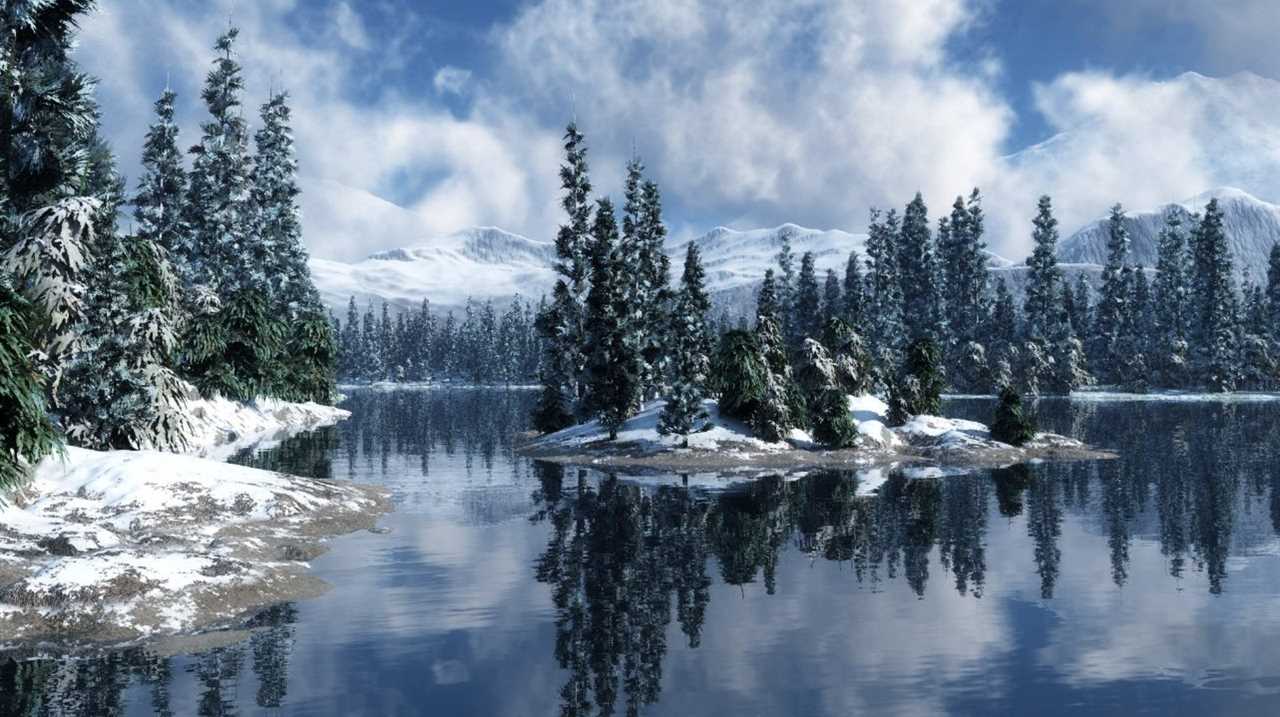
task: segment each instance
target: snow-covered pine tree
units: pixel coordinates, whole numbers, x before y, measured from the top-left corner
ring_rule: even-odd
[[[250,194],[250,163],[248,129],[242,114],[241,97],[243,89],[242,68],[235,58],[234,46],[240,30],[232,27],[215,41],[217,54],[201,95],[211,117],[202,124],[201,142],[190,150],[194,156],[187,203],[193,243],[196,251],[194,271],[197,283],[207,284],[216,290],[225,305],[235,293],[245,288],[263,289],[267,282],[262,266],[255,264],[256,254],[252,246],[253,210]]]
[[[341,326],[340,351],[342,359],[339,365],[339,373],[343,378],[356,379],[360,377],[363,352],[360,316],[354,295],[349,298],[345,322]]]
[[[273,316],[286,320],[285,352],[288,357],[278,371],[283,381],[272,392],[286,398],[330,402],[336,394],[333,362],[335,341],[308,266],[308,254],[303,241],[297,177],[297,165],[287,92],[273,94],[261,107],[262,126],[254,135],[256,151],[251,178],[250,196],[253,219],[252,261],[265,275],[265,287]]]
[[[1171,214],[1159,236],[1155,283],[1153,289],[1153,335],[1151,341],[1152,369],[1156,382],[1165,387],[1182,387],[1188,380],[1188,341],[1190,333],[1189,281],[1188,252],[1186,239],[1181,227],[1181,218]]]
[[[898,362],[899,349],[904,341],[901,286],[898,277],[898,222],[896,212],[892,210],[882,216],[878,210],[873,209],[870,216],[867,245],[867,315],[869,347],[876,365],[882,373],[878,380],[885,385]]]
[[[1020,335],[1016,305],[1003,277],[999,277],[995,283],[993,306],[986,332],[988,344],[988,353],[995,354],[1015,343]]]
[[[792,248],[792,233],[789,227],[780,230],[780,249],[776,259],[779,269],[777,277],[777,295],[779,310],[778,318],[783,335],[789,347],[799,346],[799,328],[796,323],[797,278],[794,255]]]
[[[863,341],[854,328],[842,319],[835,318],[828,321],[823,329],[821,342],[828,352],[834,364],[836,379],[841,391],[848,395],[862,395],[872,390],[874,383],[874,371]]]
[[[385,374],[385,370],[378,327],[378,322],[373,310],[372,302],[370,301],[362,318],[361,329],[361,345],[364,352],[364,356],[361,362],[361,377],[368,381],[379,381]]]
[[[866,293],[866,284],[863,277],[861,267],[862,261],[856,251],[851,251],[846,266],[843,288],[843,308],[840,315],[857,332],[863,336],[867,336],[868,324],[866,313],[867,298]]]
[[[815,255],[811,252],[806,252],[802,255],[800,269],[796,284],[795,302],[793,307],[794,315],[792,320],[798,339],[816,338],[821,328],[821,300],[815,265]]]
[[[574,389],[576,380],[574,360],[558,349],[567,343],[576,326],[574,317],[576,311],[572,291],[564,279],[559,279],[555,285],[551,303],[544,306],[536,320],[538,331],[543,340],[545,354],[539,377],[542,387],[539,398],[532,415],[532,424],[536,430],[545,433],[555,432],[573,424],[576,408]]]
[[[1275,353],[1269,338],[1268,314],[1265,295],[1262,288],[1247,281],[1242,289],[1244,307],[1239,329],[1240,387],[1250,390],[1272,390],[1280,378]]]
[[[823,325],[833,319],[841,318],[843,311],[843,299],[840,281],[834,270],[828,269],[824,283],[821,315]]]
[[[1013,386],[1006,384],[1000,387],[999,400],[991,427],[991,437],[995,440],[1015,446],[1020,446],[1033,439],[1036,432],[1036,420],[1034,415],[1023,406],[1021,396]]]
[[[60,441],[56,430],[47,413],[44,395],[44,378],[30,358],[36,351],[29,338],[32,334],[26,322],[36,319],[34,307],[20,294],[11,287],[6,273],[0,273],[0,496],[18,486],[26,477],[29,467],[56,449]]]
[[[937,255],[929,225],[927,208],[921,194],[917,193],[903,213],[898,255],[900,290],[903,302],[902,315],[907,337],[912,341],[929,337],[936,343],[943,338],[944,332]]]
[[[1083,342],[1089,334],[1093,320],[1093,313],[1091,297],[1091,288],[1085,275],[1081,273],[1077,277],[1074,289],[1072,305],[1073,312],[1069,317],[1072,323],[1073,332]]]
[[[608,198],[598,200],[595,220],[592,227],[591,284],[586,303],[587,357],[587,389],[586,406],[608,432],[611,440],[616,439],[617,429],[638,410],[643,372],[639,346],[633,343],[625,315],[627,301],[624,297],[618,250],[619,237],[613,204]],[[690,244],[690,252],[696,256],[696,245]]]
[[[767,434],[781,436],[788,428],[802,426],[806,413],[803,395],[794,381],[789,360],[789,354],[781,325],[781,305],[773,270],[767,270],[758,296],[754,345],[762,356],[768,375],[764,384],[761,406],[753,425],[758,424]]]
[[[1056,219],[1053,215],[1051,198],[1046,195],[1039,198],[1037,215],[1033,222],[1033,254],[1025,260],[1029,270],[1028,283],[1024,307],[1025,331],[1026,336],[1033,339],[1037,338],[1048,341],[1053,334],[1053,324],[1059,317],[1059,285],[1062,280],[1062,273],[1057,264],[1056,245],[1059,237]]]
[[[985,223],[979,190],[975,188],[966,202],[961,196],[956,198],[949,221],[949,241],[939,246],[945,295],[946,321],[949,333],[957,345],[979,340],[988,311],[988,275],[983,237]]]
[[[642,208],[639,231],[641,248],[640,272],[643,277],[647,292],[642,308],[644,339],[642,354],[646,369],[644,394],[649,397],[656,396],[661,392],[667,370],[667,331],[670,327],[673,298],[670,286],[670,260],[665,251],[666,228],[663,222],[661,195],[657,184],[646,180],[642,186],[641,203]]]
[[[1267,314],[1267,322],[1269,327],[1268,338],[1280,350],[1280,241],[1270,250],[1267,277],[1267,284],[1265,294],[1265,306]]]
[[[1128,265],[1129,237],[1124,224],[1124,212],[1120,204],[1116,204],[1111,210],[1108,226],[1108,258],[1102,274],[1102,285],[1094,322],[1090,353],[1091,363],[1104,382],[1112,383],[1123,382],[1126,378],[1123,334],[1133,290],[1129,280],[1132,274],[1126,270]]]
[[[909,344],[904,361],[889,391],[889,420],[894,425],[903,425],[914,415],[937,415],[940,410],[940,398],[945,382],[942,373],[940,349],[932,338],[925,336],[914,340]]]
[[[799,353],[797,369],[797,383],[805,394],[808,411],[808,422],[817,441],[830,448],[848,448],[855,444],[858,432],[849,412],[848,398],[838,378],[836,364],[825,347],[817,340],[808,337],[804,342]]]
[[[1049,350],[1052,366],[1045,379],[1045,383],[1050,393],[1061,395],[1069,395],[1071,391],[1082,386],[1090,385],[1093,381],[1086,368],[1086,359],[1083,344],[1073,330],[1067,309],[1064,305],[1061,319],[1054,323],[1054,334],[1049,342]],[[1073,294],[1064,283],[1063,290],[1064,301]]]
[[[663,434],[673,434],[685,437],[685,445],[689,433],[699,429],[707,414],[703,406],[710,365],[706,341],[708,334],[706,326],[705,274],[696,245],[691,242],[688,247],[681,282],[672,316],[672,325],[669,330],[671,358],[671,389],[659,418],[658,431]]]
[[[145,138],[141,164],[142,173],[138,189],[133,200],[137,236],[162,248],[170,261],[183,291],[193,284],[194,248],[192,244],[186,208],[187,176],[178,142],[179,131],[175,119],[175,92],[167,88],[155,104],[156,121],[151,125]]]
[[[1210,200],[1202,217],[1192,235],[1192,306],[1195,313],[1193,324],[1193,369],[1196,382],[1215,391],[1230,391],[1236,388],[1238,373],[1234,317],[1238,311],[1230,257],[1221,210],[1216,198]]]

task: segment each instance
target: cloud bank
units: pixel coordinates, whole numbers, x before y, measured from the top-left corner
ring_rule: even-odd
[[[274,85],[292,92],[302,172],[309,186],[343,185],[386,197],[417,213],[412,231],[352,231],[332,219],[341,193],[319,192],[310,198],[306,236],[316,256],[346,259],[472,225],[497,225],[535,238],[550,239],[558,222],[559,139],[565,120],[574,115],[588,136],[596,191],[618,193],[624,164],[635,148],[664,189],[674,224],[692,232],[720,224],[743,227],[792,223],[862,232],[870,206],[900,206],[921,190],[937,217],[957,194],[979,185],[987,196],[992,248],[1016,258],[1026,253],[1036,196],[1053,194],[1064,231],[1096,217],[1117,200],[1138,208],[1192,196],[1216,184],[1235,184],[1269,199],[1280,195],[1280,162],[1266,108],[1280,97],[1273,82],[1251,75],[1209,85],[1187,76],[1171,81],[1097,71],[1065,73],[1035,88],[1036,106],[1059,137],[1010,156],[1007,144],[1015,115],[1001,92],[998,53],[993,47],[961,57],[952,49],[979,24],[999,22],[998,7],[982,0],[872,0],[849,2],[764,0],[746,5],[728,0],[541,0],[490,27],[479,46],[482,57],[408,61],[406,49],[432,45],[430,21],[403,11],[389,23],[366,3],[266,0],[250,4],[221,0],[201,5],[134,0],[105,6],[84,23],[80,59],[101,78],[105,123],[126,171],[136,176],[136,155],[166,74],[184,98],[184,142],[194,143],[200,117],[199,86],[213,56],[210,46],[232,12],[242,32],[249,114]],[[1143,1],[1123,13],[1172,13],[1187,3],[1156,6]],[[1271,7],[1243,1],[1256,13]],[[1239,147],[1241,159],[1222,161]]]

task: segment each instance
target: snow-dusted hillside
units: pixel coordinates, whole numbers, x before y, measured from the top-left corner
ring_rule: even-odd
[[[1280,206],[1263,201],[1241,190],[1232,188],[1218,188],[1181,202],[1169,204],[1154,210],[1128,213],[1125,224],[1130,236],[1132,261],[1143,266],[1154,267],[1157,258],[1158,236],[1170,215],[1183,219],[1184,230],[1189,230],[1191,213],[1200,213],[1211,198],[1217,198],[1224,214],[1224,224],[1238,275],[1243,276],[1247,270],[1254,281],[1264,280],[1269,252],[1280,239]],[[1104,217],[1088,224],[1060,243],[1058,253],[1060,261],[1073,264],[1104,264],[1107,252],[1108,219]]]
[[[356,264],[312,258],[310,265],[313,278],[326,304],[339,316],[344,316],[349,297],[354,296],[362,309],[367,301],[379,303],[384,300],[399,309],[416,307],[425,297],[443,311],[461,307],[468,296],[483,299],[507,300],[517,294],[536,300],[554,285],[554,244],[532,240],[491,226],[466,230],[408,247],[379,252]]]
[[[426,297],[441,311],[459,308],[468,297],[505,302],[516,294],[535,300],[554,286],[554,245],[489,227],[471,229],[377,253],[355,264],[314,258],[311,262],[312,275],[325,302],[339,317],[344,316],[349,297],[354,296],[362,308],[367,301],[386,302],[399,309],[414,308]],[[753,304],[755,289],[767,269],[774,267],[785,236],[790,238],[798,267],[800,255],[812,250],[820,277],[830,268],[842,276],[850,251],[863,249],[866,237],[837,230],[822,231],[786,224],[775,228],[741,231],[719,227],[692,240],[671,242],[666,249],[672,260],[672,281],[678,279],[689,241],[698,244],[708,279],[708,287],[717,306],[733,307],[747,299]]]

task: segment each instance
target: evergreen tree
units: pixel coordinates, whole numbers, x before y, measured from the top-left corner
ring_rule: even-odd
[[[866,306],[867,302],[865,282],[860,268],[861,260],[856,252],[851,251],[847,262],[843,288],[843,310],[839,315],[859,333],[865,335],[868,328],[868,322],[866,314]]]
[[[591,279],[591,218],[590,185],[584,140],[575,123],[570,122],[564,136],[566,163],[560,168],[561,186],[564,192],[562,203],[568,222],[559,228],[556,239],[556,271],[560,274],[547,315],[539,317],[538,322],[546,352],[541,379],[543,391],[534,414],[534,426],[544,432],[558,431],[571,423],[570,417],[578,413],[583,392],[582,378],[586,365],[585,333],[583,304]]]
[[[1170,214],[1159,236],[1155,283],[1153,293],[1153,335],[1151,340],[1152,368],[1159,383],[1164,386],[1181,387],[1189,379],[1187,363],[1191,312],[1188,307],[1189,291],[1188,244],[1181,229],[1181,219]]]
[[[1034,438],[1036,433],[1036,423],[1034,415],[1023,406],[1021,397],[1013,387],[1007,384],[1000,388],[999,400],[991,427],[991,437],[995,440],[1015,446],[1021,446]]]
[[[840,282],[835,272],[829,269],[824,283],[821,318],[823,326],[832,319],[842,318],[844,307]]]
[[[587,297],[587,317],[586,324],[588,340],[587,372],[588,382],[587,407],[608,431],[611,440],[616,439],[617,429],[638,410],[643,373],[639,346],[632,342],[625,314],[627,300],[620,270],[617,224],[612,203],[606,198],[599,200],[592,230],[591,287]],[[696,245],[690,244],[690,254],[696,258]]]
[[[779,270],[777,277],[777,292],[779,311],[778,318],[782,332],[788,346],[798,346],[800,327],[796,324],[797,278],[791,240],[792,232],[788,226],[779,232],[781,245],[777,258]]]
[[[962,197],[957,197],[950,216],[948,241],[939,245],[945,291],[946,321],[949,333],[957,345],[979,341],[988,311],[988,275],[983,237],[985,223],[979,190],[975,187],[966,204]]]
[[[1280,347],[1280,241],[1270,250],[1267,277],[1267,285],[1265,295],[1265,304],[1269,329],[1268,336],[1272,343]]]
[[[877,366],[884,367],[896,366],[899,347],[903,341],[901,284],[898,279],[898,251],[897,246],[898,224],[896,212],[889,211],[882,222],[878,210],[872,210],[867,241],[867,290],[868,297],[867,310],[869,341],[874,360]]]
[[[646,181],[642,188],[641,204],[642,208],[639,231],[641,250],[640,272],[646,291],[641,308],[644,331],[644,342],[642,353],[645,364],[645,395],[652,396],[659,392],[666,372],[666,346],[668,342],[667,330],[671,325],[670,317],[673,299],[670,287],[670,260],[665,251],[666,228],[663,223],[661,198],[658,186],[653,181]]]
[[[993,303],[993,309],[987,331],[989,345],[991,353],[998,353],[1007,347],[1015,343],[1019,334],[1017,310],[1012,296],[1003,277],[997,279],[995,286],[995,295]]]
[[[674,355],[672,362],[671,392],[659,418],[659,433],[684,436],[687,446],[687,435],[698,428],[707,415],[702,403],[705,396],[710,362],[706,349],[707,345],[705,276],[696,244],[690,242],[687,250],[683,274],[672,317],[673,324],[669,332],[671,339],[670,349]]]
[[[1215,198],[1206,207],[1204,215],[1192,235],[1192,308],[1196,312],[1193,322],[1193,369],[1197,382],[1214,390],[1233,391],[1237,381],[1237,363],[1234,319],[1237,309],[1231,262],[1221,211]]]
[[[380,381],[385,375],[378,323],[373,312],[372,302],[370,302],[362,319],[361,341],[362,347],[365,353],[361,372],[363,378],[370,381]]]
[[[1077,276],[1072,305],[1074,311],[1070,317],[1074,334],[1083,342],[1089,334],[1093,320],[1093,314],[1091,298],[1091,289],[1086,276],[1082,273]]]
[[[36,350],[29,340],[31,333],[27,325],[36,316],[34,307],[9,286],[8,276],[0,272],[0,496],[18,486],[26,477],[28,468],[56,449],[59,443],[59,437],[47,413],[44,397],[44,379],[31,359]]]
[[[873,367],[862,338],[855,329],[842,319],[836,318],[828,321],[824,327],[821,342],[827,350],[834,365],[836,381],[841,391],[848,395],[861,395],[870,392],[874,385],[874,376]]]
[[[937,257],[931,232],[929,228],[927,208],[918,192],[915,197],[908,205],[903,215],[898,256],[900,290],[903,302],[902,314],[907,336],[912,341],[924,338],[931,338],[935,343],[943,338],[941,302]]]
[[[805,252],[801,259],[801,265],[796,284],[796,296],[793,311],[795,312],[791,322],[795,329],[797,339],[815,338],[821,326],[821,302],[815,266],[815,258],[812,252]]]
[[[202,96],[211,118],[203,123],[201,143],[191,149],[194,159],[187,204],[193,244],[197,249],[194,269],[197,282],[212,286],[225,304],[242,289],[264,290],[267,280],[264,266],[254,263],[262,257],[253,248],[253,207],[250,195],[250,164],[247,127],[242,115],[241,98],[243,83],[241,67],[234,57],[234,45],[239,33],[238,28],[231,28],[214,43],[218,55],[207,77]],[[246,307],[266,298],[257,297],[240,302]]]
[[[1053,324],[1059,317],[1057,304],[1060,296],[1059,284],[1062,280],[1061,271],[1057,265],[1056,246],[1058,239],[1057,219],[1053,217],[1051,200],[1047,195],[1039,199],[1037,216],[1033,221],[1033,253],[1026,261],[1029,271],[1027,291],[1024,308],[1025,332],[1028,337],[1048,340],[1053,334],[1054,328]]]
[[[930,337],[915,339],[908,347],[905,359],[889,392],[889,420],[895,425],[902,425],[914,415],[937,415],[940,411],[940,398],[944,382],[941,373],[941,356],[937,345]]]
[[[1112,208],[1108,228],[1108,259],[1103,271],[1101,293],[1093,327],[1092,348],[1093,365],[1097,367],[1104,380],[1111,383],[1124,381],[1127,377],[1122,365],[1127,358],[1123,355],[1125,323],[1129,321],[1127,313],[1134,290],[1129,281],[1132,274],[1126,271],[1129,247],[1128,232],[1124,225],[1124,211],[1118,203]]]
[[[354,296],[350,296],[345,322],[341,328],[341,334],[340,345],[342,360],[339,367],[339,374],[346,378],[360,378],[361,358],[364,354],[360,324],[360,317]]]
[[[806,339],[799,354],[797,381],[806,398],[806,403],[809,410],[809,424],[812,428],[814,437],[819,443],[832,448],[847,448],[853,446],[859,433],[850,415],[847,395],[841,385],[835,363],[824,346],[815,339]]]
[[[187,177],[178,143],[178,129],[175,119],[175,93],[167,88],[155,105],[157,121],[152,124],[146,136],[142,158],[142,175],[134,202],[138,238],[161,248],[172,262],[182,290],[190,287],[194,280],[191,271],[194,264],[194,248],[192,244],[185,206],[187,186]]]

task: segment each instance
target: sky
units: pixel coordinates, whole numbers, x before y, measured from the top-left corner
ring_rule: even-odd
[[[563,127],[574,118],[587,136],[594,189],[617,197],[627,159],[637,153],[661,188],[672,235],[688,236],[722,225],[741,229],[792,223],[863,233],[870,207],[902,207],[920,190],[936,216],[959,194],[983,187],[992,249],[1015,258],[1026,254],[1036,197],[1053,195],[1065,235],[1118,201],[1142,210],[1231,183],[1272,202],[1280,199],[1280,131],[1268,119],[1280,96],[1280,56],[1272,47],[1280,25],[1280,4],[1270,0],[784,0],[501,0],[490,2],[390,0],[113,0],[83,20],[77,59],[98,79],[104,127],[127,177],[134,178],[153,102],[168,83],[178,92],[184,144],[195,144],[203,111],[198,92],[213,58],[212,43],[231,21],[242,29],[238,50],[246,76],[245,114],[251,121],[271,90],[286,89],[292,98],[303,187],[341,188],[304,199],[305,236],[314,256],[350,261],[406,242],[406,230],[431,237],[479,224],[550,241],[560,220],[558,177]],[[341,201],[345,190],[379,197],[416,213],[410,229],[350,231],[333,220],[336,211],[363,212],[369,203]],[[1207,88],[1186,72],[1226,80]]]

